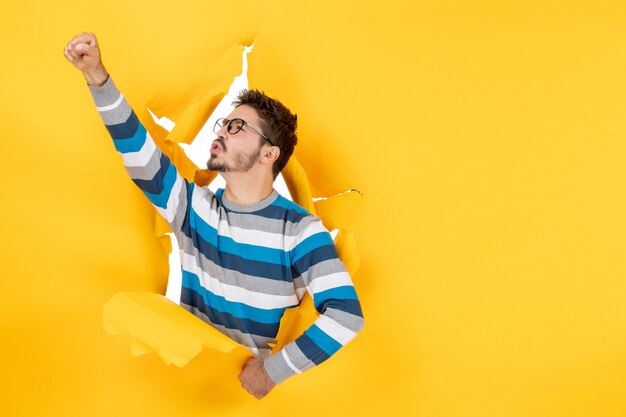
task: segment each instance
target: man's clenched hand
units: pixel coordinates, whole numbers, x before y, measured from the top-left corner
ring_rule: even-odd
[[[64,57],[83,73],[89,85],[98,86],[102,86],[107,80],[109,75],[102,63],[99,46],[96,38],[93,33],[81,33],[73,38],[68,44],[64,51]]]
[[[276,384],[271,380],[264,367],[262,360],[255,358],[249,358],[246,362],[239,376],[242,387],[248,391],[252,395],[258,399],[265,397],[274,387]]]

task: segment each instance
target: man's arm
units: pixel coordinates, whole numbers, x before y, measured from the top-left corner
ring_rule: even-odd
[[[187,207],[187,195],[190,185],[178,172],[170,160],[158,147],[138,118],[125,98],[117,88],[102,63],[98,44],[94,34],[84,33],[75,37],[67,46],[64,52],[67,59],[83,73],[93,98],[106,127],[112,138],[116,149],[122,156],[125,167],[131,178],[150,200],[158,211],[175,230],[182,224]]]
[[[269,376],[274,383],[278,384],[289,377],[319,365],[354,338],[364,325],[364,321],[360,303],[350,277],[343,263],[338,257],[332,238],[318,217],[312,216],[304,220],[307,222],[299,236],[296,247],[291,251],[292,267],[302,278],[320,316],[300,337],[272,356],[264,360],[264,366]]]

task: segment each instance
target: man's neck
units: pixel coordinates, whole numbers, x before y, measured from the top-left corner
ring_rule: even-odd
[[[253,172],[239,173],[229,173],[222,174],[226,182],[226,186],[224,192],[224,197],[230,202],[237,204],[252,204],[257,203],[268,197],[273,191],[273,178],[266,175],[259,175]]]

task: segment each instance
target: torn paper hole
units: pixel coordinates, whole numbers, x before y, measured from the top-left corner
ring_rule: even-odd
[[[191,144],[179,143],[187,156],[197,167],[205,167],[210,154],[211,142],[216,138],[212,128],[218,118],[225,117],[234,109],[232,103],[242,89],[248,89],[248,61],[247,56],[254,48],[254,43],[249,46],[242,46],[242,73],[234,77],[228,92],[221,101]],[[172,242],[172,250],[169,256],[169,273],[166,297],[179,304],[182,281],[182,277],[180,261],[179,245],[173,233],[167,233]],[[149,108],[148,111],[156,123],[170,133],[176,124],[166,116],[158,117]],[[274,183],[274,187],[283,197],[293,200],[281,174],[279,174]],[[209,189],[215,193],[217,189],[226,187],[224,179],[219,175],[209,184]]]

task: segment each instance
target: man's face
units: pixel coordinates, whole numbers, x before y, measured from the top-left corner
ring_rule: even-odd
[[[222,127],[217,133],[217,137],[213,142],[210,151],[210,158],[207,163],[207,168],[214,171],[227,172],[247,172],[256,164],[259,158],[264,141],[260,136],[249,127],[245,125],[239,132],[232,134],[227,131],[227,126]],[[253,126],[257,128],[261,125],[261,121],[255,109],[246,105],[241,105],[233,110],[226,119],[231,120],[237,118],[241,119]]]

